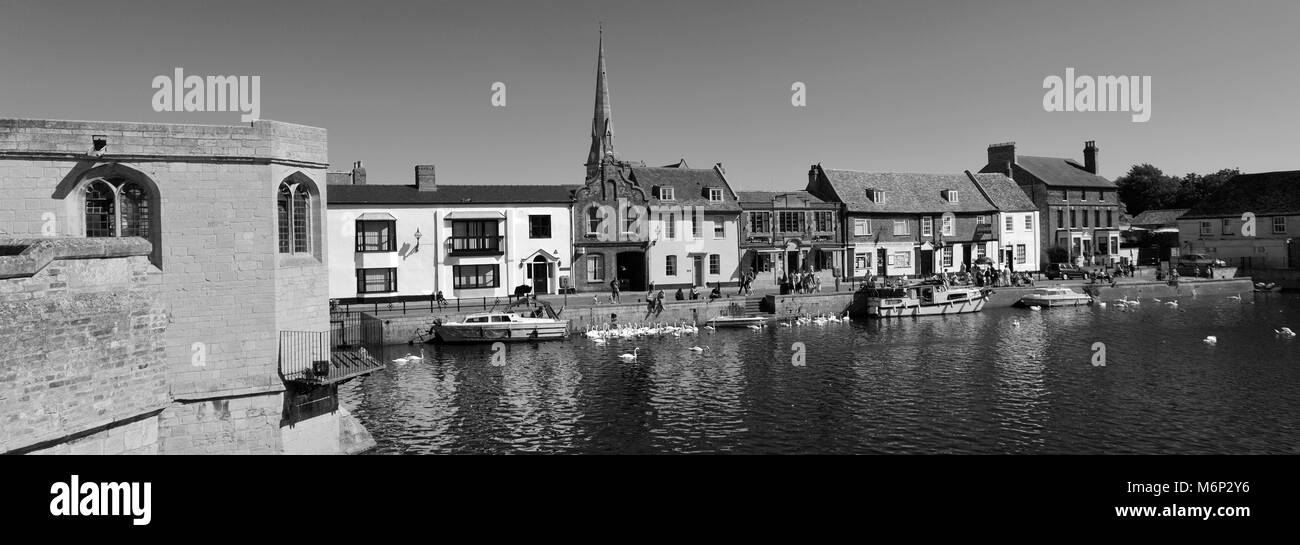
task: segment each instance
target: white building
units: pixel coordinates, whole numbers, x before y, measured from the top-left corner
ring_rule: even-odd
[[[1000,174],[978,174],[970,176],[986,199],[998,209],[992,227],[996,235],[996,243],[990,258],[996,262],[1017,271],[1038,271],[1041,239],[1038,208],[1013,179]]]
[[[415,185],[366,184],[364,172],[331,176],[332,183],[327,212],[332,229],[328,237],[331,299],[361,299],[396,296],[414,298],[430,297],[442,292],[447,299],[507,296],[513,294],[517,286],[528,285],[538,294],[556,294],[568,284],[571,264],[571,187],[554,185],[436,185],[433,165],[418,165]]]

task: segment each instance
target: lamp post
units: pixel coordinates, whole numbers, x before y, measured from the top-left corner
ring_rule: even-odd
[[[415,231],[414,237],[416,241],[416,245],[412,252],[418,251],[419,247],[420,240],[422,235],[418,227],[416,233]]]

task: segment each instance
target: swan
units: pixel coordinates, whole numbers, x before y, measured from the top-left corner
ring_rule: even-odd
[[[1178,301],[1174,300],[1164,303],[1168,306],[1172,307],[1176,307],[1179,305]]]
[[[408,363],[411,362],[419,362],[423,360],[422,356],[410,355],[406,358],[406,359]]]
[[[1217,337],[1215,336],[1208,336],[1202,341],[1208,344],[1213,345],[1217,343]]]
[[[709,348],[707,345],[703,347],[695,346],[688,348],[688,350],[695,352],[701,352],[708,349]]]
[[[1099,308],[1107,308],[1107,304],[1103,301],[1098,301]]]
[[[1282,327],[1276,331],[1275,329],[1275,334],[1279,335],[1286,338],[1292,338],[1296,337],[1296,333],[1287,327]]]
[[[1226,298],[1229,300],[1235,300],[1240,301],[1242,296],[1238,295],[1233,295]]]
[[[1036,311],[1041,310],[1041,307],[1037,305],[1032,305],[1028,308],[1031,310]]]
[[[634,347],[634,352],[629,354],[630,353],[624,353],[618,357],[626,361],[631,361],[636,360],[639,352],[639,347]]]
[[[391,361],[399,365],[403,365],[411,361],[414,356],[412,354],[408,353],[406,356],[397,358]]]
[[[784,327],[792,327],[792,325],[788,322],[781,322],[780,321],[779,326]]]

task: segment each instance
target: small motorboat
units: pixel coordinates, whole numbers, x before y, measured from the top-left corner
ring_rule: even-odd
[[[862,288],[858,295],[865,296],[867,315],[872,318],[960,314],[981,311],[992,290],[966,287],[953,287],[931,281],[927,281],[897,288]]]
[[[1036,288],[1032,292],[1021,297],[1014,306],[1031,307],[1035,306],[1044,307],[1075,306],[1092,304],[1092,297],[1086,294],[1076,292],[1066,287],[1049,287],[1045,288]]]
[[[459,321],[436,321],[430,328],[431,340],[435,339],[445,343],[469,343],[524,342],[566,339],[569,334],[569,321],[560,318],[549,305],[542,303],[535,311],[526,315],[515,312],[488,312],[472,314]]]
[[[747,328],[753,326],[761,327],[766,323],[766,318],[754,316],[719,316],[706,321],[707,327],[720,328]]]

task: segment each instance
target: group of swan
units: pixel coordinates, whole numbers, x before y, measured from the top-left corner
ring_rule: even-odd
[[[585,335],[599,344],[610,338],[619,338],[626,339],[653,336],[680,336],[684,334],[697,334],[699,329],[696,325],[680,322],[676,324],[659,323],[651,324],[630,324],[619,326],[588,327]]]
[[[806,316],[800,316],[784,322],[778,323],[783,327],[791,327],[796,324],[801,325],[826,325],[830,323],[848,323],[850,320],[847,310],[843,315],[821,314],[812,317]],[[755,326],[750,326],[751,329],[760,329]]]

